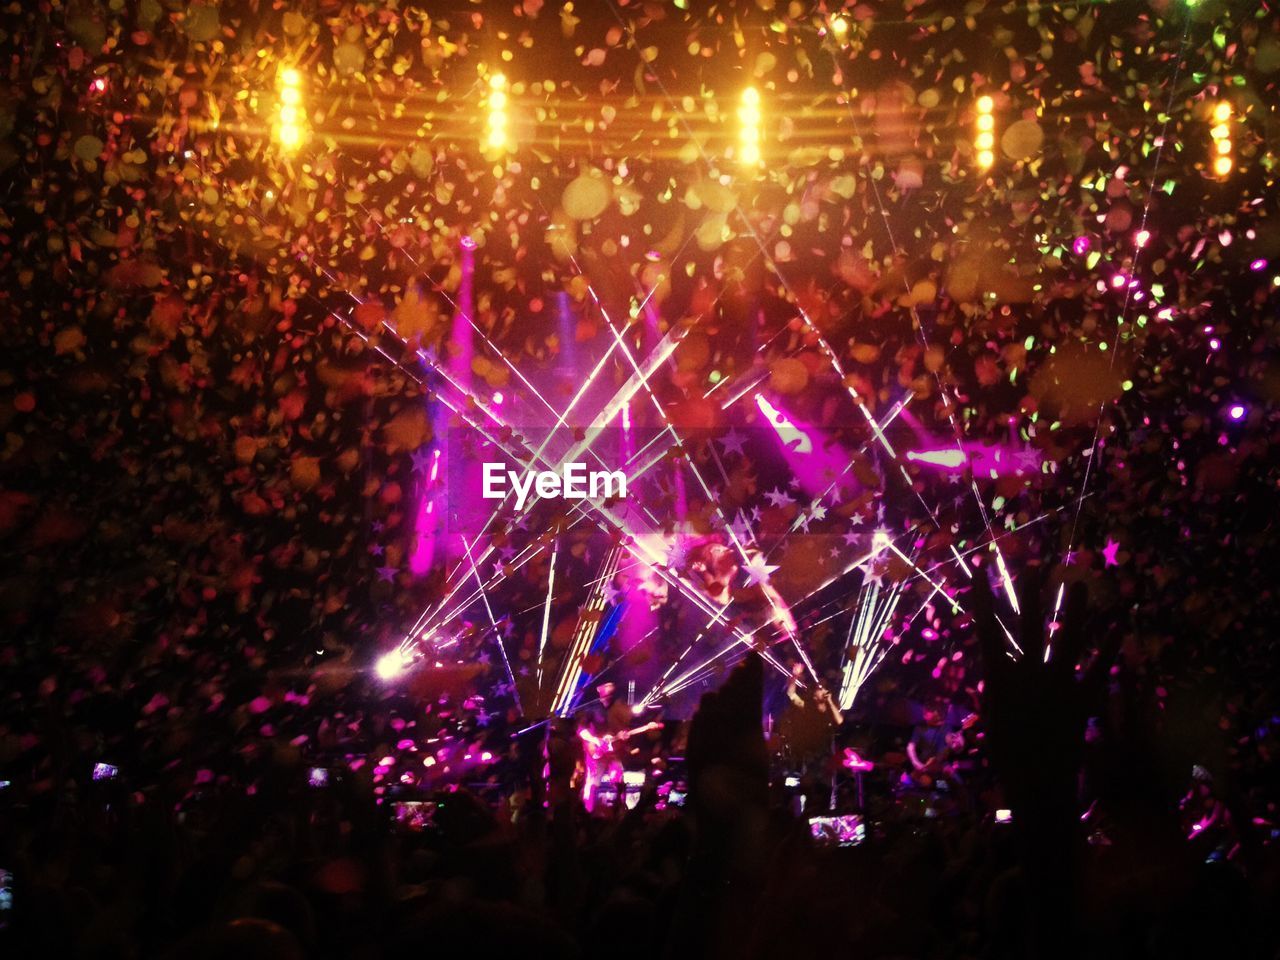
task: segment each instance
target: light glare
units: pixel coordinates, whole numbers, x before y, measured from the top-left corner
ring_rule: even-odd
[[[375,672],[381,680],[389,682],[397,677],[407,669],[409,661],[403,651],[397,649],[384,654],[377,662],[375,666]]]

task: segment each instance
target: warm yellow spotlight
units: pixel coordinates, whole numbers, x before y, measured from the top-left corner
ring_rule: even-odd
[[[762,164],[761,140],[761,126],[762,116],[759,91],[753,87],[747,87],[741,94],[738,116],[740,125],[738,158],[741,166],[755,168]]]
[[[509,101],[506,76],[500,72],[489,76],[488,86],[486,130],[483,143],[486,150],[492,152],[506,152],[511,145],[508,129],[508,119],[507,108]]]
[[[1226,177],[1233,168],[1231,130],[1230,122],[1232,118],[1233,110],[1231,103],[1227,101],[1221,101],[1215,105],[1212,114],[1214,125],[1209,129],[1216,155],[1212,168],[1215,175],[1219,177]]]
[[[294,67],[282,67],[277,74],[277,88],[278,102],[274,132],[276,142],[285,153],[293,153],[306,141],[305,117],[302,107],[302,74]]]
[[[977,152],[976,161],[980,169],[985,170],[990,168],[995,162],[994,147],[995,142],[994,135],[995,122],[992,113],[994,106],[994,98],[988,95],[982,95],[976,102],[977,115],[975,124],[977,131],[974,140],[974,147]]]

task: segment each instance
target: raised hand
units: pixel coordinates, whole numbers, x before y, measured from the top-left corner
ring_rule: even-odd
[[[983,710],[987,754],[1005,793],[1022,837],[1024,871],[1031,888],[1033,949],[1041,956],[1068,956],[1075,887],[1074,855],[1080,831],[1077,791],[1088,712],[1119,644],[1107,636],[1088,666],[1079,666],[1086,647],[1087,592],[1081,583],[1071,587],[1059,628],[1051,633],[1044,624],[1039,571],[1032,570],[1022,577],[1019,594],[1020,617],[1002,624],[995,614],[992,594],[984,573],[975,576],[972,594],[974,623],[980,640],[984,670]],[[1022,651],[1013,650],[1010,634]]]
[[[1076,583],[1069,592],[1060,628],[1052,634],[1045,628],[1041,603],[1041,578],[1034,569],[1022,577],[1019,599],[1021,614],[1008,630],[996,617],[991,590],[984,575],[975,576],[972,594],[974,620],[981,646],[984,671],[983,709],[989,758],[1015,801],[1050,801],[1046,791],[1074,796],[1074,777],[1083,752],[1086,706],[1101,669],[1105,669],[1104,654],[1095,659],[1091,669],[1078,678],[1076,669],[1085,645],[1086,589]],[[1009,641],[1009,634],[1021,649],[1019,654]]]
[[[689,806],[696,834],[685,887],[671,933],[669,956],[736,957],[747,955],[754,918],[754,908],[765,881],[765,865],[773,847],[767,840],[768,760],[761,720],[763,685],[762,660],[753,652],[735,669],[720,689],[704,695],[690,726],[686,756],[689,785]]]

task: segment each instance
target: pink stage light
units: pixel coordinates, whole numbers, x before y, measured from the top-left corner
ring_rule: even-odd
[[[758,407],[765,415],[788,449],[796,453],[803,454],[811,453],[813,449],[813,441],[806,432],[800,429],[761,394],[757,393],[755,399]]]
[[[1036,448],[1028,446],[1023,448],[975,443],[965,443],[961,449],[954,446],[918,451],[907,451],[906,456],[907,460],[943,470],[958,470],[967,466],[978,477],[994,478],[1004,476],[1017,476],[1040,471],[1043,456]]]
[[[954,448],[940,450],[928,451],[908,451],[906,456],[909,461],[916,461],[935,466],[951,469],[961,468],[969,461],[962,450]]]

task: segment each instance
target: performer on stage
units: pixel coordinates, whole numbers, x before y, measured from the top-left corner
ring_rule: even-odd
[[[587,812],[593,812],[597,803],[599,786],[604,783],[616,783],[621,781],[626,759],[633,753],[640,754],[640,750],[627,747],[632,738],[644,733],[662,728],[662,723],[654,721],[631,727],[635,719],[630,707],[615,698],[615,684],[606,682],[597,687],[598,700],[581,713],[578,735],[583,745],[582,774],[582,799]]]
[[[962,718],[941,699],[936,699],[923,708],[921,722],[916,725],[907,747],[907,754],[912,768],[907,775],[911,785],[931,789],[941,780],[956,783],[960,783],[960,765],[966,750],[964,731],[970,729],[977,721],[977,714],[968,714]]]
[[[844,716],[835,700],[825,686],[813,683],[803,686],[805,666],[796,661],[791,667],[791,676],[786,688],[787,704],[778,723],[782,750],[795,763],[802,764],[830,748],[832,735],[844,722]]]

